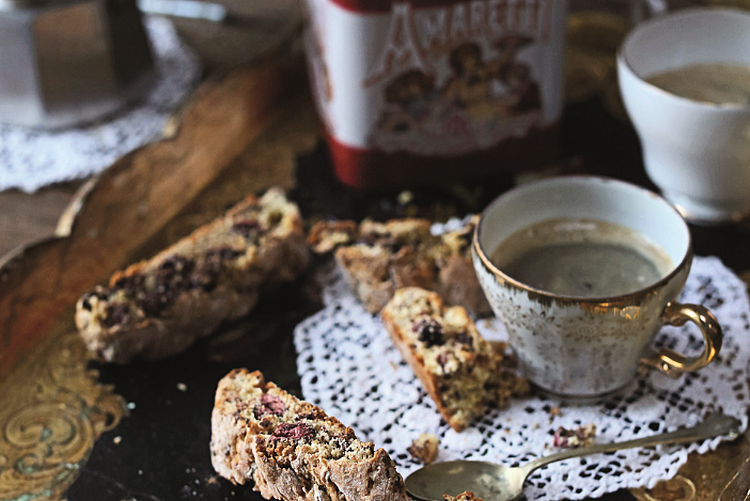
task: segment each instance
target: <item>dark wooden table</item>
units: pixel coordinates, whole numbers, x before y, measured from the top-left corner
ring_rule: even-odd
[[[234,486],[215,475],[209,458],[210,416],[217,381],[232,368],[242,366],[263,371],[268,379],[300,395],[292,336],[294,325],[320,308],[319,293],[311,272],[299,282],[266,299],[247,317],[222,328],[216,335],[202,341],[182,355],[158,363],[138,362],[127,367],[92,364],[102,382],[113,386],[128,404],[128,414],[113,430],[103,433],[78,471],[79,476],[64,495],[71,501],[96,499],[101,501],[196,499],[261,499],[249,486]],[[412,187],[413,201],[406,206],[397,202],[401,189],[367,194],[346,188],[334,180],[325,148],[321,145],[312,152],[299,158],[292,170],[296,186],[291,193],[310,222],[322,217],[383,219],[408,215],[440,219],[480,211],[489,201],[518,182],[518,177],[508,174],[471,182]],[[628,122],[610,112],[598,95],[566,107],[562,125],[564,154],[560,164],[537,176],[579,172],[616,177],[654,189],[643,171],[638,140]],[[0,244],[5,249],[53,231],[56,218],[72,196],[73,188],[64,186],[45,190],[33,196],[10,192],[0,194]],[[697,255],[717,255],[738,274],[749,268],[750,228],[746,222],[736,225],[710,228],[691,226]],[[606,501],[633,500],[631,492],[621,491],[605,497]],[[312,268],[325,265],[325,260],[316,260]]]
[[[292,337],[294,325],[321,307],[309,274],[304,280],[267,299],[251,315],[235,324],[224,327],[219,335],[203,341],[184,354],[159,363],[138,362],[128,367],[97,365],[102,381],[113,385],[133,407],[129,416],[115,429],[103,435],[97,443],[79,478],[67,492],[68,500],[181,499],[261,499],[249,486],[234,486],[216,476],[211,466],[208,450],[210,414],[216,383],[229,370],[240,366],[262,370],[267,378],[300,395]],[[322,145],[311,154],[299,159],[297,170],[297,187],[291,194],[306,215],[314,217],[362,218],[366,216],[382,219],[410,214],[441,218],[478,211],[491,199],[514,184],[513,176],[503,175],[477,182],[431,186],[413,189],[414,202],[407,207],[397,202],[398,190],[367,194],[348,189],[333,180],[325,149]],[[552,172],[573,171],[612,176],[651,187],[642,168],[637,139],[629,125],[608,115],[596,100],[567,108],[564,120],[566,159],[577,159]],[[717,254],[738,273],[748,266],[750,236],[745,225],[714,228],[691,227],[698,255]],[[621,491],[603,498],[609,501],[634,499],[628,491]]]

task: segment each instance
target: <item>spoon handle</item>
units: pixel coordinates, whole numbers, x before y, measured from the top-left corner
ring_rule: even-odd
[[[716,414],[707,418],[702,422],[694,427],[681,429],[676,431],[628,441],[605,444],[598,444],[586,447],[571,449],[562,452],[539,458],[526,464],[522,467],[527,475],[539,468],[553,462],[598,453],[610,452],[637,447],[649,447],[659,445],[689,443],[728,434],[733,439],[738,436],[739,421],[732,417],[721,414]]]

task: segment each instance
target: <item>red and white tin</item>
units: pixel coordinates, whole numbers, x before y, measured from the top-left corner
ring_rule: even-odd
[[[388,0],[306,0],[310,18],[305,39],[316,102],[325,130],[336,174],[346,184],[361,188],[379,188],[477,176],[535,167],[554,160],[557,154],[557,127],[562,112],[567,0],[414,0],[401,2]]]

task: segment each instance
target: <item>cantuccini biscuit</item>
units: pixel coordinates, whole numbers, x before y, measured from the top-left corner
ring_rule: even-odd
[[[380,311],[391,298],[398,288],[415,286],[436,291],[451,305],[459,305],[476,314],[487,314],[491,311],[474,272],[471,257],[471,241],[477,218],[473,218],[468,224],[458,230],[438,235],[431,234],[429,220],[407,218],[391,220],[385,223],[365,221],[358,225],[351,221],[319,222],[312,229],[308,238],[313,251],[323,253],[334,250],[336,259],[352,289],[368,311],[375,313]]]
[[[519,377],[511,372],[503,370],[502,358],[478,332],[473,322],[462,307],[445,307],[438,294],[419,288],[411,287],[398,290],[392,299],[381,312],[382,319],[392,339],[406,361],[411,367],[449,425],[457,431],[463,430],[477,417],[483,414],[489,407],[502,405],[522,387]]]
[[[107,362],[127,363],[136,355],[148,359],[161,359],[184,350],[198,339],[211,333],[223,321],[245,315],[252,309],[261,293],[270,291],[298,277],[308,265],[309,255],[298,207],[286,199],[280,190],[272,189],[259,199],[253,196],[248,197],[217,220],[199,229],[149,260],[140,262],[113,274],[108,287],[96,287],[78,300],[75,322],[86,345],[95,358]]]
[[[359,441],[352,430],[314,405],[299,400],[270,382],[266,383],[261,373],[239,369],[231,372],[219,382],[212,417],[211,457],[214,468],[223,477],[237,484],[253,481],[256,488],[266,499],[276,498],[285,501],[410,501],[403,480],[396,470],[393,461],[383,449],[375,449],[372,443]]]

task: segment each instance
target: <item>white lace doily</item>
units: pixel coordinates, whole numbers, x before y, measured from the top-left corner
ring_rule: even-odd
[[[407,448],[420,433],[434,433],[440,437],[439,461],[463,458],[517,465],[556,451],[552,444],[554,431],[561,426],[569,429],[590,423],[597,425],[596,442],[603,443],[633,439],[698,423],[707,412],[720,410],[741,420],[743,431],[747,426],[747,412],[750,401],[750,307],[744,283],[715,257],[697,257],[680,301],[703,304],[715,314],[724,330],[724,342],[718,359],[701,371],[675,380],[654,372],[632,383],[620,396],[611,398],[603,405],[561,408],[561,416],[553,417],[549,412],[558,402],[537,397],[514,401],[508,410],[493,410],[460,434],[453,431],[441,418],[435,406],[392,343],[379,318],[366,312],[350,291],[338,271],[327,274],[324,289],[324,309],[298,325],[294,333],[304,397],[354,429],[360,439],[373,441],[377,447],[385,448],[397,464],[401,474],[406,475],[420,466],[407,454]],[[673,477],[692,451],[703,453],[718,446],[719,438],[690,445],[628,450],[606,455],[602,454],[555,463],[531,474],[524,491],[529,500],[579,499],[597,496],[623,488],[653,487],[657,481]],[[702,337],[694,325],[665,328],[659,333],[656,345],[696,354],[702,349]],[[498,320],[479,320],[477,327],[487,339],[503,340],[506,335]]]
[[[102,170],[127,153],[157,138],[162,131],[170,114],[182,102],[198,81],[201,65],[199,59],[180,39],[172,23],[168,19],[157,17],[148,17],[143,20],[153,49],[156,78],[152,87],[141,100],[115,114],[104,123],[55,131],[34,130],[6,124],[0,124],[0,190],[15,187],[31,192],[47,184],[83,177]]]

